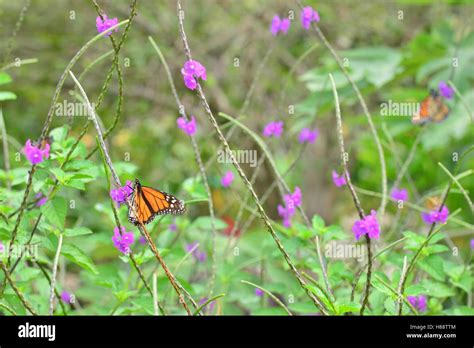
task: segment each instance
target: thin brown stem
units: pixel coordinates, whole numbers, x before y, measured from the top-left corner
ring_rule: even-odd
[[[215,118],[210,108],[204,93],[200,84],[197,82],[197,94],[202,104],[204,110],[218,137],[224,148],[230,156],[232,162],[243,182],[251,194],[257,206],[261,216],[268,230],[276,243],[278,248],[284,257],[291,270],[294,274],[301,286],[316,306],[324,314],[328,313],[321,300],[314,295],[308,288],[306,282],[299,272],[288,254],[284,248],[271,223],[269,218],[261,205],[252,185],[246,176],[236,159]],[[184,48],[185,54],[188,60],[192,59],[191,53],[184,29],[184,13],[182,9],[180,1],[178,0],[177,3],[177,12],[179,24],[179,29]]]
[[[338,95],[335,83],[332,75],[330,73],[329,75],[332,85],[333,93],[335,101],[338,134],[340,151],[341,164],[344,170],[344,175],[355,205],[359,215],[360,219],[364,219],[365,215],[358,197],[351,180],[348,170],[346,160],[342,127],[342,120]],[[372,258],[371,241],[369,236],[365,234],[368,258],[368,266],[365,291],[360,311],[360,315],[363,315],[368,302],[371,284],[372,264]]]

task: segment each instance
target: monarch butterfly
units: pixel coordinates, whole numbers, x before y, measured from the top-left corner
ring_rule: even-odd
[[[428,197],[425,202],[425,205],[427,209],[432,210],[439,209],[439,206],[440,208],[442,202],[441,197],[437,196],[431,196],[433,197]]]
[[[147,224],[154,220],[156,215],[175,214],[183,214],[185,210],[184,202],[172,195],[147,186],[142,186],[139,180],[135,179],[133,190],[131,197],[131,202],[128,214],[128,220],[135,225]]]
[[[443,102],[443,98],[440,96],[438,92],[434,90],[430,90],[430,94],[421,102],[420,110],[412,116],[412,122],[415,124],[421,124],[425,123],[429,121],[440,122],[447,118],[450,110],[448,106]]]
[[[53,141],[53,138],[50,136],[46,136],[40,141],[38,140],[33,142],[33,146],[38,147],[42,150],[44,150],[46,147],[46,145],[52,146],[51,145]]]

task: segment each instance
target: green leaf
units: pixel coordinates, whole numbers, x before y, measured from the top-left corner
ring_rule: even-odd
[[[90,257],[86,253],[76,246],[72,244],[66,243],[62,246],[61,252],[64,256],[74,263],[83,268],[95,274],[99,274],[97,268]]]
[[[295,230],[296,229],[298,237],[304,240],[308,240],[313,237],[313,231],[307,227],[307,226],[300,223],[295,223],[294,226]]]
[[[85,185],[83,181],[81,180],[68,180],[64,185],[66,186],[75,188],[81,190],[85,190]]]
[[[16,94],[12,93],[14,92],[4,91],[0,91],[0,101],[12,100],[16,100],[17,98]]]
[[[445,273],[443,265],[443,260],[440,256],[436,255],[431,255],[419,261],[418,260],[418,265],[426,272],[430,275],[437,280],[442,281],[445,279]]]
[[[446,297],[450,297],[455,295],[455,292],[453,288],[443,283],[431,281],[429,280],[425,280],[420,284],[427,289],[426,295],[433,297],[443,298]]]
[[[349,50],[342,53],[343,58],[347,58],[351,72],[357,75],[362,74],[366,80],[375,86],[379,88],[394,78],[398,71],[398,66],[401,61],[401,53],[397,50],[387,47],[366,47]]]
[[[54,128],[54,129],[50,131],[50,136],[53,138],[54,142],[60,143],[61,142],[66,139],[67,133],[67,127],[63,126],[63,127]]]
[[[40,209],[43,214],[48,221],[59,229],[63,229],[68,208],[66,200],[62,197],[56,197],[47,201]]]
[[[0,85],[6,84],[11,82],[12,80],[12,79],[9,74],[8,74],[4,72],[0,71]]]
[[[318,230],[324,228],[325,224],[324,220],[318,215],[314,215],[312,219],[312,226],[318,233]]]
[[[77,227],[72,229],[68,228],[65,231],[64,235],[67,237],[71,237],[85,235],[91,234],[93,233],[89,228],[85,227],[81,226],[83,227]]]
[[[50,171],[61,184],[63,184],[69,179],[69,175],[65,173],[62,169],[58,168],[54,167],[56,168],[51,168],[49,169]]]
[[[415,296],[419,295],[424,294],[426,293],[426,289],[422,286],[418,284],[415,284],[411,285],[405,289],[405,295],[410,296]]]
[[[345,302],[338,304],[336,301],[335,307],[336,305],[337,314],[341,315],[348,312],[353,312],[358,313],[360,310],[361,304],[356,302]]]

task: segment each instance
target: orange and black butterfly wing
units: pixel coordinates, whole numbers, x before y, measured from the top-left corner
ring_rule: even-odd
[[[431,115],[431,119],[435,122],[441,122],[445,120],[448,116],[450,111],[448,106],[443,102],[443,98],[442,97],[438,95],[434,100],[434,104],[433,111]]]
[[[136,189],[133,194],[131,204],[129,210],[128,218],[131,223],[135,225],[139,225],[143,224],[148,223],[152,216],[152,212],[146,204],[141,195]]]
[[[429,121],[432,113],[433,111],[433,107],[434,99],[433,95],[429,95],[422,101],[420,105],[420,109],[412,118],[412,122],[415,124],[421,124],[425,123]]]
[[[420,109],[412,118],[412,122],[415,124],[422,124],[431,121],[436,122],[440,122],[447,118],[449,114],[449,107],[443,102],[443,98],[435,91],[431,90],[429,95],[421,102]]]
[[[184,202],[172,195],[150,187],[143,186],[136,180],[130,209],[129,210],[129,221],[135,225],[146,224],[150,223],[154,219],[156,215],[175,214],[181,214],[185,212]]]

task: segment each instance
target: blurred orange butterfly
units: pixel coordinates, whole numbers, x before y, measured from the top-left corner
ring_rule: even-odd
[[[135,178],[135,181],[131,198],[131,203],[128,214],[128,220],[135,225],[147,224],[154,220],[156,215],[175,214],[183,214],[185,210],[184,202],[172,195],[150,187],[142,186],[139,180]]]
[[[423,124],[429,121],[438,122],[445,120],[448,116],[450,111],[448,106],[443,102],[443,98],[440,96],[438,92],[434,90],[430,90],[430,94],[421,102],[420,109],[418,112],[413,115],[412,120],[413,124]]]
[[[42,150],[44,150],[47,144],[51,146],[53,141],[53,138],[50,136],[46,136],[40,141],[38,140],[33,142],[33,146],[38,147]]]

